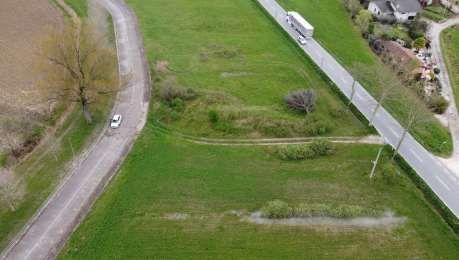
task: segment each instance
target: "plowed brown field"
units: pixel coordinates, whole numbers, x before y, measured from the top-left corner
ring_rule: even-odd
[[[0,3],[0,140],[6,136],[2,133],[2,124],[5,125],[4,120],[7,118],[19,120],[27,120],[28,116],[38,113],[44,113],[47,109],[47,105],[39,101],[45,99],[36,86],[36,80],[39,75],[35,74],[36,55],[38,52],[40,40],[47,31],[54,27],[60,27],[63,23],[63,19],[59,10],[55,7],[47,0],[1,0]],[[2,148],[0,141],[0,153]]]

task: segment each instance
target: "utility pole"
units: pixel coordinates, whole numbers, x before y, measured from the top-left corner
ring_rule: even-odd
[[[373,162],[372,160],[373,165],[370,175],[370,179],[372,179],[374,177],[376,168],[380,158],[382,151],[384,147],[383,145],[379,150],[376,158]]]

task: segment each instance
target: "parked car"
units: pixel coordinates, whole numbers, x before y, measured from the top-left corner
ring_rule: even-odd
[[[110,125],[110,126],[112,129],[116,129],[120,127],[122,120],[122,116],[118,114],[115,114],[112,119]]]
[[[297,39],[298,41],[301,45],[306,45],[307,41],[306,40],[303,36],[300,35],[300,37],[299,35]]]

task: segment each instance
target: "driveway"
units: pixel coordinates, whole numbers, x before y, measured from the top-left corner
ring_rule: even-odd
[[[2,259],[44,259],[55,258],[64,243],[74,229],[84,217],[95,200],[115,173],[132,146],[136,138],[146,122],[149,103],[150,80],[141,37],[137,29],[137,24],[135,16],[122,0],[94,0],[103,6],[112,16],[114,20],[120,75],[129,75],[129,81],[126,86],[118,95],[112,112],[122,114],[124,118],[122,127],[116,130],[105,129],[93,145],[82,155],[69,175],[62,183],[59,188],[47,201],[19,235],[5,250],[0,257]]]

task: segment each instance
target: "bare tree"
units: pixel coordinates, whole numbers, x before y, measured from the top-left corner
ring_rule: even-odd
[[[392,97],[396,88],[403,88],[396,76],[391,72],[384,68],[379,67],[377,68],[373,66],[365,64],[359,63],[353,64],[352,70],[355,77],[361,82],[371,84],[375,84],[378,89],[376,95],[377,103],[375,107],[369,120],[369,125],[372,125],[377,113],[382,106],[384,102]]]
[[[304,112],[307,114],[313,111],[315,106],[315,94],[313,90],[300,90],[289,93],[284,99],[288,107],[294,110],[301,111],[299,112]]]
[[[392,157],[392,161],[398,154],[400,149],[407,135],[415,125],[420,123],[426,119],[422,109],[423,104],[422,104],[418,101],[417,101],[413,104],[412,102],[408,109],[409,111],[406,122],[403,126],[404,128],[399,140],[397,144],[394,149],[394,153]]]
[[[5,168],[0,168],[0,199],[4,201],[4,202],[11,211],[15,211],[19,202],[22,197],[23,193],[20,186],[18,181],[14,177],[13,173],[9,170]]]
[[[72,102],[76,102],[81,105],[85,118],[88,123],[92,123],[92,118],[89,107],[91,103],[96,102],[99,96],[111,93],[117,90],[118,86],[118,81],[116,57],[114,50],[107,45],[103,35],[99,35],[89,24],[85,23],[81,25],[69,25],[66,29],[61,32],[57,31],[51,32],[48,37],[44,40],[39,58],[39,69],[43,76],[40,86],[49,91],[52,98],[57,100],[64,99]]]

